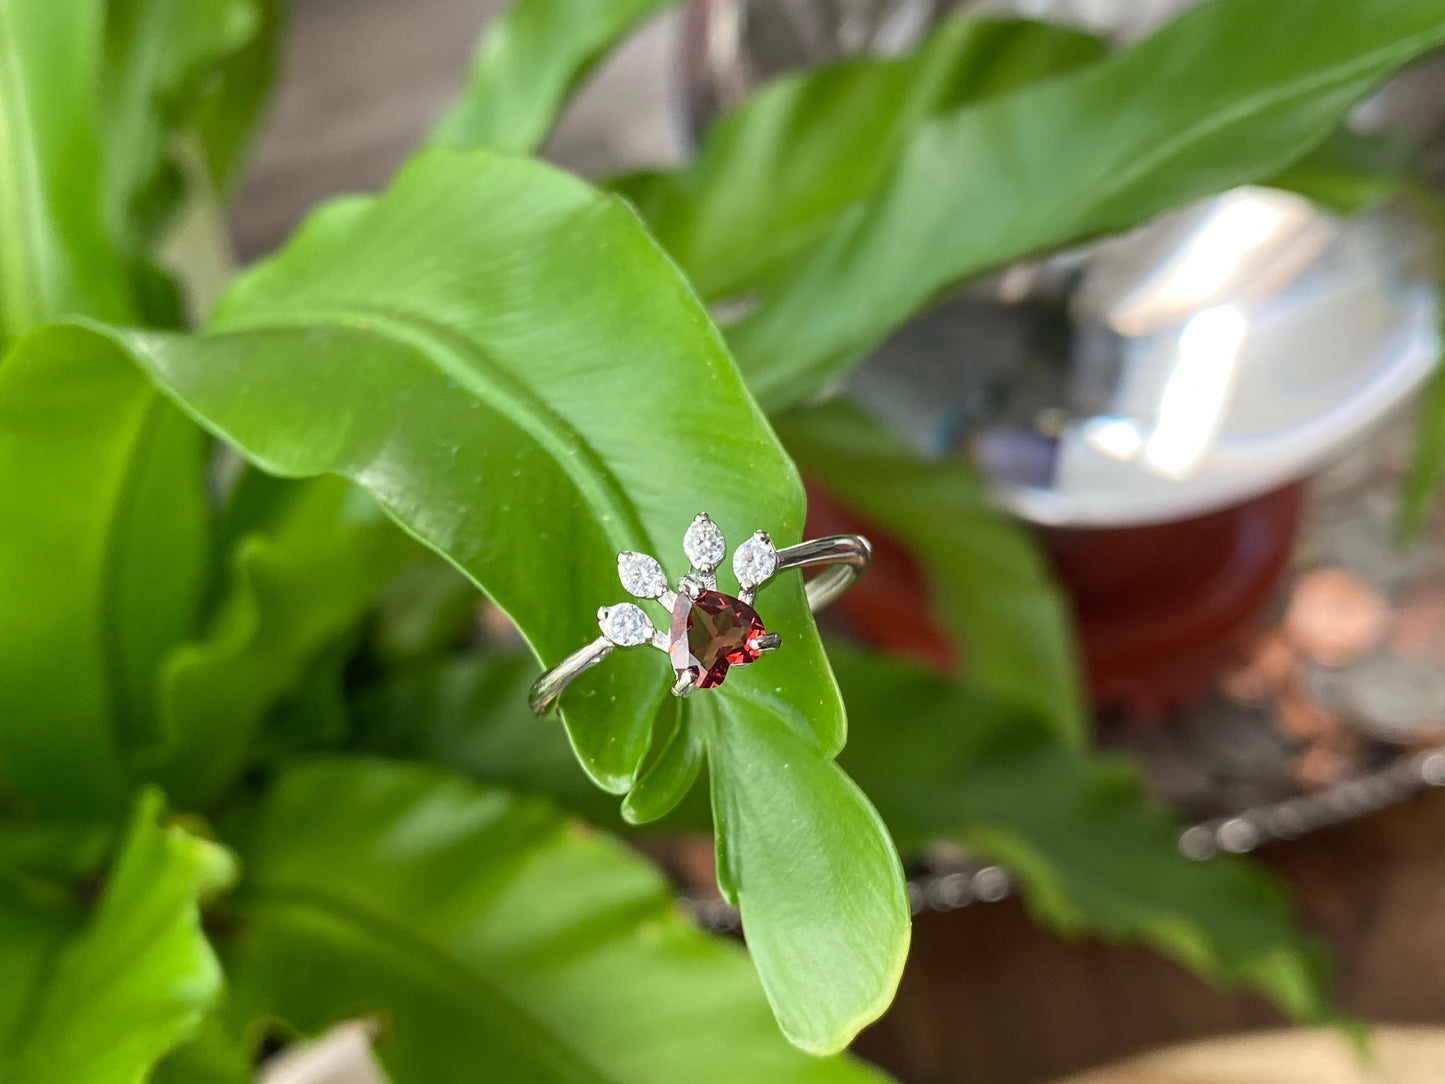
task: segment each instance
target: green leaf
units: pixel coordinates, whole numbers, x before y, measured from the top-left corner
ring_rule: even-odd
[[[621,179],[616,188],[636,204],[661,244],[677,259],[704,298],[715,298],[758,284],[820,239],[848,206],[873,192],[884,181],[910,136],[924,121],[941,112],[1095,60],[1105,52],[1101,43],[1086,34],[1042,24],[952,18],[940,25],[911,56],[893,59],[848,60],[819,70],[787,76],[765,86],[710,129],[699,157],[684,170]]]
[[[26,867],[26,855],[16,855],[10,839],[11,825],[0,827],[4,852],[0,859],[0,972],[6,979],[0,986],[0,1069],[12,1056],[8,1046],[20,1040],[33,1008],[32,991],[41,989],[66,938],[74,934],[84,915],[70,887],[40,878]]]
[[[172,1051],[158,1066],[147,1084],[255,1084],[257,1074],[254,1063],[254,1037],[229,1034],[219,1015],[214,1012],[203,1020],[199,1029],[192,1038]]]
[[[879,423],[848,403],[837,402],[821,407],[791,412],[775,420],[782,438],[808,476],[904,546],[920,561],[931,592],[935,616],[961,650],[964,675],[979,687],[1044,719],[1069,746],[1081,746],[1086,726],[1082,683],[1069,607],[1030,535],[991,508],[985,487],[966,463],[956,459],[922,460]]]
[[[1308,4],[1259,4],[1254,0],[1214,0],[1191,9],[1153,36],[1082,70],[958,109],[921,127],[879,193],[846,213],[794,275],[728,336],[755,393],[769,410],[798,401],[849,365],[948,286],[1034,253],[1134,225],[1161,211],[1235,185],[1269,178],[1322,142],[1350,108],[1395,69],[1445,41],[1445,11],[1436,0],[1321,0]]]
[[[796,721],[790,721],[765,690],[752,690],[745,708],[718,707],[720,699],[702,694],[688,699],[662,749],[625,801],[622,814],[633,823],[650,821],[673,809],[694,784],[700,767],[704,738],[712,752],[714,799],[719,835],[719,882],[732,900],[741,903],[751,952],[785,1034],[804,1050],[834,1051],[887,1006],[901,971],[910,933],[901,872],[884,827],[865,798],[835,764],[808,755]],[[617,809],[586,787],[562,744],[540,730],[522,705],[522,693],[536,672],[523,661],[467,658],[391,680],[361,699],[357,706],[363,746],[390,754],[431,759],[479,779],[523,792],[542,792],[599,824],[617,825]],[[668,826],[706,829],[706,811],[689,806]],[[859,1006],[854,990],[879,990],[877,1004]],[[810,883],[826,891],[802,891]]]
[[[74,883],[96,877],[113,846],[115,831],[110,823],[97,821],[51,820],[44,821],[5,819],[0,821],[0,878],[34,879]]]
[[[34,1084],[131,1084],[144,1079],[161,1056],[196,1029],[204,1011],[220,992],[221,970],[200,928],[198,902],[226,885],[234,873],[228,853],[161,820],[160,794],[150,791],[139,800],[125,841],[93,914],[74,932],[54,908],[40,908],[0,880],[0,959],[7,964],[0,1000],[0,1078]],[[26,966],[17,971],[17,950]]]
[[[671,728],[662,740],[656,758],[645,766],[636,784],[623,801],[621,815],[629,824],[638,825],[655,821],[674,810],[692,791],[702,768],[705,752],[704,736],[694,724],[686,700],[680,700],[677,705]]]
[[[1413,452],[1408,472],[1402,486],[1397,517],[1396,534],[1401,541],[1409,541],[1418,536],[1441,499],[1442,482],[1445,478],[1445,357],[1441,357],[1432,378],[1421,391],[1417,400]],[[1411,184],[1409,193],[1415,205],[1431,224],[1441,238],[1445,238],[1445,198],[1422,185]],[[1441,314],[1441,341],[1445,343],[1445,314]]]
[[[657,755],[647,763],[619,810],[615,799],[598,791],[579,768],[563,732],[541,724],[526,706],[526,693],[540,672],[530,658],[464,655],[391,673],[353,697],[350,704],[356,747],[367,753],[434,763],[484,784],[526,794],[542,794],[563,809],[610,829],[652,822],[667,815],[663,830],[710,831],[712,814],[704,787],[694,787],[703,757],[703,737],[685,712],[691,701],[679,701],[675,719],[653,739]]]
[[[736,537],[756,518],[795,538],[801,527],[801,494],[795,474],[753,407],[697,303],[623,206],[544,166],[500,157],[439,153],[406,170],[391,193],[370,207],[321,216],[282,256],[244,277],[223,305],[215,334],[199,341],[169,340],[147,360],[158,378],[256,459],[281,474],[345,471],[369,487],[411,530],[459,564],[509,612],[550,662],[596,636],[595,607],[619,598],[614,553],[623,548],[652,550],[668,561],[701,499]],[[655,655],[620,652],[563,705],[584,765],[609,789],[625,790],[645,747],[654,707],[665,693],[667,669]],[[808,696],[832,685],[798,593],[794,600],[800,665],[814,668]],[[819,713],[820,745],[836,747],[841,713]],[[766,481],[741,477],[738,464],[752,466]],[[678,409],[695,400],[707,410]]]
[[[253,1037],[232,1035],[226,1029],[222,1020],[213,1013],[204,1020],[195,1036],[171,1052],[157,1067],[147,1084],[255,1084],[257,1077]]]
[[[1197,863],[1180,855],[1174,822],[1149,803],[1131,766],[1117,758],[1081,758],[1042,726],[1011,707],[909,664],[834,645],[854,723],[854,739],[842,760],[874,798],[900,846],[909,851],[943,835],[954,838],[1006,867],[1019,879],[1034,916],[1067,933],[1091,932],[1114,940],[1143,940],[1217,983],[1254,986],[1298,1018],[1320,1020],[1332,1015],[1320,948],[1295,926],[1284,890],[1260,865],[1228,855]]]
[[[299,483],[270,483],[278,492],[267,517],[237,539],[230,550],[228,585],[203,637],[176,647],[166,662],[162,681],[163,745],[156,751],[156,775],[176,801],[190,808],[204,808],[217,799],[246,766],[264,717],[287,693],[299,687],[309,664],[358,623],[377,594],[418,551],[415,543],[384,516],[366,493],[332,476]]]
[[[434,554],[425,552],[403,570],[379,598],[370,647],[383,665],[389,668],[403,666],[425,659],[433,659],[460,645],[476,629],[480,598],[475,586],[453,567]]]
[[[140,379],[82,340],[60,336],[0,364],[0,589],[8,604],[0,620],[0,718],[0,784],[40,812],[115,812],[125,800],[124,748],[154,739],[155,669],[161,654],[191,630],[205,527],[200,476],[204,436]],[[61,0],[0,0],[0,347],[41,322],[75,314],[130,322],[155,305],[142,299],[157,276],[136,267],[138,198],[164,155],[168,119],[196,68],[233,38],[241,0],[207,0],[203,3]]]
[[[278,779],[243,849],[248,874],[235,900],[241,922],[225,953],[232,986],[226,1013],[235,1032],[264,1017],[311,1035],[337,1020],[378,1014],[387,1022],[377,1050],[396,1084],[486,1079],[535,1082],[817,1082],[881,1081],[881,1075],[845,1058],[814,1062],[781,1042],[740,948],[692,929],[675,909],[663,881],[646,863],[613,840],[567,824],[537,800],[520,800],[473,786],[431,768],[336,759],[289,770]]]
[[[1404,187],[1416,153],[1408,143],[1396,137],[1377,133],[1357,133],[1343,126],[1317,148],[1269,180],[1269,186],[1294,191],[1345,216],[1360,213],[1399,193]]]
[[[150,239],[150,229],[165,219],[179,200],[181,186],[169,143],[182,126],[190,123],[201,88],[212,78],[219,63],[257,35],[259,18],[253,0],[107,0],[104,61],[99,83],[104,171],[104,211],[109,233],[127,252],[141,253]]]
[[[74,885],[94,878],[109,854],[114,841],[111,827],[102,823],[0,820],[0,976],[0,1069],[10,1056],[8,1044],[19,1041],[33,1008],[33,991],[41,990],[62,946],[78,929],[85,916]]]
[[[463,94],[435,126],[429,137],[430,145],[464,149],[489,149],[525,155],[539,148],[573,91],[611,47],[646,18],[677,0],[515,0],[488,28],[475,55]]]
[[[203,585],[206,515],[201,484],[205,435],[152,389],[141,375],[116,363],[111,349],[86,331],[61,328],[37,332],[0,363],[0,599],[0,787],[35,811],[57,814],[114,814],[124,808],[129,788],[125,750],[153,741],[156,671],[166,649],[189,633]]]
[[[211,81],[198,90],[192,123],[198,135],[207,168],[215,186],[223,193],[232,190],[239,180],[248,150],[271,97],[278,63],[283,27],[282,0],[252,0],[254,12],[252,33],[242,46],[221,59],[215,66]]]
[[[526,794],[543,794],[557,804],[600,825],[620,829],[616,799],[598,790],[580,769],[562,729],[537,719],[526,705],[527,691],[540,672],[534,660],[520,656],[493,658],[465,656],[393,674],[355,696],[351,704],[358,748],[373,754],[424,761],[443,766],[480,783]]]
[[[295,477],[335,472],[360,483],[411,533],[460,567],[510,615],[542,659],[550,665],[597,637],[596,607],[621,599],[614,554],[623,549],[651,551],[677,572],[680,534],[703,505],[735,542],[762,527],[782,546],[800,538],[804,499],[796,472],[745,389],[716,331],[687,284],[623,203],[541,163],[489,154],[433,151],[412,163],[382,198],[334,203],[310,222],[287,249],[238,280],[203,337],[96,329],[200,421],[271,473]],[[636,779],[672,676],[657,652],[620,651],[577,681],[562,700],[564,721],[583,766],[602,787],[623,794]],[[750,711],[749,681],[777,689],[767,714],[798,728],[798,750],[824,761],[840,749],[846,732],[842,705],[797,576],[768,587],[764,618],[789,646],[709,695]],[[863,906],[887,906],[872,922],[882,977],[896,952],[892,915],[905,904],[892,883],[848,886]],[[828,943],[835,885],[800,881],[789,887],[796,900],[817,900],[819,943]],[[850,1002],[861,1012],[880,1004],[879,987],[832,990],[834,1005]],[[816,837],[810,825],[780,822],[774,832],[807,848]],[[777,912],[758,906],[750,938]]]
[[[212,332],[204,337],[127,336],[136,357],[161,386],[263,468],[288,477],[334,471],[358,480],[413,533],[461,567],[513,617],[542,657],[552,663],[596,636],[595,608],[623,597],[616,580],[615,553],[622,549],[651,550],[674,568],[681,532],[702,503],[736,539],[763,523],[783,545],[800,536],[803,500],[796,474],[744,390],[715,332],[684,282],[623,205],[542,164],[479,153],[432,152],[404,170],[391,191],[374,202],[343,201],[317,216],[281,254],[243,276],[222,303]],[[563,701],[563,714],[584,766],[606,789],[625,792],[646,749],[653,715],[666,690],[669,669],[651,651],[620,652],[578,682]],[[796,582],[770,591],[769,618],[790,641],[789,669],[797,695],[826,705],[812,715],[820,751],[834,753],[842,740],[842,709]]]
[[[261,765],[302,754],[334,751],[344,747],[352,735],[353,726],[348,701],[348,684],[352,668],[372,664],[375,660],[358,658],[365,628],[359,625],[326,645],[305,670],[297,687],[288,691],[274,709],[268,713],[251,751],[252,762]],[[370,624],[373,615],[368,614],[365,624]]]
[[[882,820],[863,794],[835,763],[810,756],[798,722],[773,690],[752,681],[745,701],[699,696],[688,712],[708,734],[719,888],[739,907],[750,952],[783,1032],[797,1047],[820,1055],[837,1051],[888,1007],[901,977],[910,938],[910,918],[901,866]]]
[[[75,315],[131,323],[156,307],[150,295],[154,276],[142,263],[157,226],[181,198],[183,188],[170,158],[169,139],[191,116],[204,81],[219,60],[256,33],[255,0],[0,0],[0,350],[40,324]]]
[[[136,315],[125,262],[103,226],[100,136],[96,115],[103,32],[104,0],[0,0],[0,352],[33,327],[72,314],[126,322]]]
[[[1445,478],[1445,365],[1439,365],[1433,377],[1420,393],[1416,407],[1413,456],[1402,489],[1398,514],[1397,537],[1406,541],[1416,538],[1433,513],[1441,498],[1442,482]]]

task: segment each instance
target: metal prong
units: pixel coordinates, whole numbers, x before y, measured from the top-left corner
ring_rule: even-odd
[[[781,634],[774,632],[766,632],[755,637],[748,643],[755,652],[764,653],[778,649],[782,642]]]
[[[673,695],[677,697],[686,697],[690,695],[695,687],[697,673],[695,668],[691,667],[679,674],[671,689]]]

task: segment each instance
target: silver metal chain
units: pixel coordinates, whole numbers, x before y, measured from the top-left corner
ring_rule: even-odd
[[[1389,766],[1334,785],[1316,792],[1191,825],[1179,834],[1179,849],[1186,857],[1203,862],[1220,853],[1245,854],[1269,842],[1290,840],[1390,807],[1426,789],[1445,786],[1445,746],[1402,756]],[[995,903],[1013,895],[1017,885],[1007,870],[999,866],[959,859],[909,879],[906,885],[911,913],[954,911],[974,903]],[[719,898],[683,897],[683,907],[701,927],[717,932],[731,932],[741,927],[738,911]]]

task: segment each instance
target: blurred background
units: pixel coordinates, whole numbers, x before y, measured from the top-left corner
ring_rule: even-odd
[[[1445,692],[1445,527],[1428,493],[1419,530],[1396,530],[1413,447],[1415,397],[1438,358],[1437,237],[1418,209],[1393,201],[1350,218],[1278,189],[1239,189],[1117,237],[974,284],[898,335],[850,377],[844,392],[930,457],[969,457],[985,474],[999,503],[1038,534],[1078,613],[1100,743],[1141,756],[1152,792],[1190,822],[1180,846],[1192,857],[1256,851],[1293,885],[1305,923],[1334,947],[1344,1008],[1381,1024],[1376,1065],[1365,1068],[1336,1033],[1256,1033],[1284,1027],[1282,1015],[1254,995],[1221,993],[1148,949],[1058,937],[1030,921],[1003,871],[942,852],[915,871],[915,947],[897,1004],[857,1047],[907,1082],[1041,1082],[1192,1039],[1211,1042],[1079,1081],[1445,1080],[1445,876]],[[905,50],[942,14],[962,8],[1064,20],[1124,42],[1150,30],[1186,4],[1121,0],[951,4],[846,0],[701,0],[644,26],[594,76],[546,145],[545,157],[592,177],[684,162],[713,117],[769,76],[846,54]],[[295,0],[275,111],[229,221],[241,260],[269,252],[321,198],[382,187],[464,79],[481,13],[502,6],[490,0]],[[882,538],[877,566],[840,618],[881,645],[930,660],[948,649],[928,620],[911,554],[817,486],[811,494],[818,528],[861,527]],[[1445,61],[1403,75],[1356,113],[1356,131],[1410,139],[1436,182],[1445,156]],[[727,914],[706,904],[707,872],[690,878],[702,917],[726,929]],[[685,849],[673,863],[689,883]]]

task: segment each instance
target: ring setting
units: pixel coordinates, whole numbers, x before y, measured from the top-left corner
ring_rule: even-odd
[[[665,627],[656,626],[642,606],[630,601],[601,607],[596,614],[601,636],[542,675],[533,687],[528,701],[536,714],[544,714],[569,682],[616,649],[650,645],[666,654],[676,677],[671,691],[678,697],[721,685],[732,667],[747,665],[781,646],[781,635],[768,631],[753,605],[757,592],[782,570],[820,565],[836,566],[806,584],[810,604],[815,611],[842,592],[867,565],[871,552],[867,540],[855,535],[838,535],[777,549],[766,531],[758,530],[733,551],[732,568],[740,589],[735,597],[719,590],[716,574],[728,551],[722,531],[707,514],[698,514],[683,534],[683,551],[691,566],[672,589],[659,560],[645,553],[625,551],[618,554],[618,576],[623,588],[637,600],[656,602],[669,616]]]

